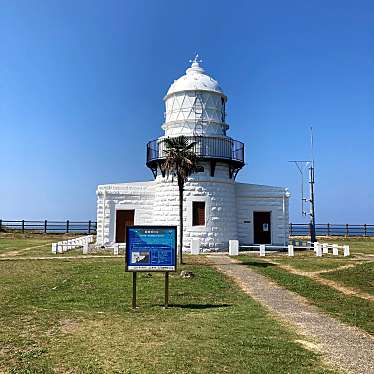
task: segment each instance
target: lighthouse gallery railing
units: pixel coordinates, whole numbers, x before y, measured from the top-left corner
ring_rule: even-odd
[[[196,136],[186,136],[190,144],[191,142],[195,143],[192,149],[199,158],[220,159],[230,160],[242,163],[244,164],[244,144],[241,142],[228,137],[218,137]],[[159,139],[153,140],[147,143],[147,163],[152,162],[152,161],[165,158],[165,153],[166,147],[165,142],[165,138],[161,138]]]

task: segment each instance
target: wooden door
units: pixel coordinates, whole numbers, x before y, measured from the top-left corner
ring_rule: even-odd
[[[135,211],[133,210],[117,210],[116,213],[116,243],[125,243],[126,241],[126,227],[134,225],[134,215]]]
[[[254,240],[254,244],[271,244],[271,213],[269,212],[253,212],[253,224]]]

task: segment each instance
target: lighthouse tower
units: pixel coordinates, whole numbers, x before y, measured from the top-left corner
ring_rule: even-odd
[[[288,241],[288,190],[282,187],[268,186],[236,182],[235,178],[244,164],[244,144],[227,136],[229,126],[226,121],[226,109],[227,97],[217,82],[205,72],[197,55],[184,75],[172,83],[164,98],[165,106],[165,118],[162,127],[164,134],[158,138],[147,143],[146,164],[153,174],[153,180],[149,181],[99,185],[97,189],[97,233],[96,242],[98,246],[107,247],[126,242],[126,227],[133,225],[179,225],[179,197],[176,178],[164,174],[161,166],[165,158],[165,139],[183,135],[193,145],[193,149],[198,159],[198,168],[188,179],[184,187],[183,222],[183,250],[189,251],[193,239],[200,243],[200,247],[204,251],[227,249],[229,240],[239,240],[240,245],[264,244],[284,247]]]
[[[165,157],[165,138],[184,135],[189,142],[195,144],[193,150],[198,158],[198,169],[189,179],[185,186],[184,238],[187,249],[192,238],[200,239],[202,247],[219,249],[227,246],[229,240],[237,237],[236,206],[234,181],[238,172],[244,165],[244,144],[227,136],[229,126],[226,122],[226,106],[227,98],[216,80],[207,75],[196,56],[186,73],[172,84],[164,97],[165,107],[165,121],[162,126],[165,133],[159,138],[147,143],[147,166],[152,170],[156,183],[156,203],[154,209],[154,218],[158,224],[178,224],[178,197],[174,182],[162,174],[161,165]]]

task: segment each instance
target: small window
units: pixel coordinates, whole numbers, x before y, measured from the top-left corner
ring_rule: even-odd
[[[205,202],[193,202],[193,220],[192,225],[195,226],[201,226],[205,225]]]

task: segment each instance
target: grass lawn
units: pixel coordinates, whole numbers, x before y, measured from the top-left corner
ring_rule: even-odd
[[[56,255],[51,252],[51,243],[69,239],[74,237],[85,236],[82,234],[78,235],[70,234],[40,234],[24,233],[26,234],[18,233],[0,233],[0,254],[5,256],[9,251],[9,256],[36,257],[41,257],[49,256],[56,257]],[[57,256],[73,256],[82,255],[82,248],[77,248],[64,253],[65,254],[58,254]],[[106,255],[114,253],[109,251],[95,252],[89,254],[97,254],[101,255],[104,254]]]
[[[358,264],[364,260],[357,255],[362,254],[374,254],[374,238],[349,238],[341,237],[331,238],[319,237],[318,239],[320,243],[335,243],[339,245],[349,244],[350,246],[351,257],[342,257],[342,250],[339,249],[340,253],[339,256],[333,256],[330,248],[330,252],[328,255],[324,254],[323,257],[317,259],[313,250],[295,250],[295,256],[291,258],[282,253],[276,252],[272,254],[270,251],[265,257],[281,264],[288,265],[298,270],[309,272],[314,272],[333,269],[346,265],[353,265]]]
[[[333,316],[353,326],[356,326],[372,334],[374,333],[374,307],[372,302],[353,296],[348,296],[336,290],[321,284],[307,277],[292,274],[276,265],[263,261],[260,259],[243,255],[238,258],[245,264],[265,275],[286,288],[305,297],[312,303]],[[364,277],[366,273],[366,269],[361,269],[362,273],[361,276]],[[320,258],[315,258],[315,262],[321,260]]]
[[[337,271],[329,273],[321,274],[322,277],[333,280],[347,286],[358,289],[364,292],[374,295],[374,262],[368,262],[358,265],[353,268],[337,270]]]
[[[53,240],[40,239],[32,238],[26,238],[22,240],[14,240],[13,238],[9,238],[9,236],[3,237],[5,236],[0,234],[0,254],[12,251],[17,251],[22,249],[40,245],[53,242]]]
[[[328,243],[332,244],[345,245],[345,244],[350,245],[350,249],[351,255],[360,254],[365,254],[374,255],[374,237],[346,237],[342,236],[330,237],[318,236],[317,239],[319,243]],[[301,239],[305,241],[310,239],[308,237],[302,236],[296,236],[289,239]]]
[[[43,247],[39,247],[39,251],[43,253],[51,252],[51,247],[47,245],[49,244],[75,236],[67,235],[41,234],[33,234],[27,233],[23,234],[19,233],[0,233],[0,254],[3,254],[7,252],[19,251],[27,248],[36,247],[43,245],[46,245]],[[20,253],[26,254],[29,250]]]
[[[319,237],[318,240],[321,243],[334,243],[340,245],[344,245],[346,244],[350,245],[350,250],[351,254],[370,254],[374,255],[374,237],[358,237],[354,238],[346,237],[328,237],[330,238]]]
[[[312,272],[333,269],[346,265],[350,264],[354,264],[357,260],[337,258],[337,257],[330,255],[326,256],[316,259],[314,252],[310,251],[306,252],[296,252],[294,257],[291,258],[284,255],[281,256],[277,255],[274,256],[268,255],[265,257],[278,263],[290,266],[296,269],[307,272]]]
[[[163,309],[163,276],[155,273],[151,277],[141,274],[138,279],[138,301],[140,308],[136,311],[130,310],[131,294],[131,274],[123,272],[123,258],[45,261],[0,261],[0,372],[11,373],[268,373],[324,373],[329,371],[322,366],[319,356],[294,341],[301,338],[276,321],[261,307],[220,274],[204,263],[202,259],[187,257],[189,264],[183,267],[194,272],[195,278],[184,279],[175,274],[170,275],[170,309]]]

